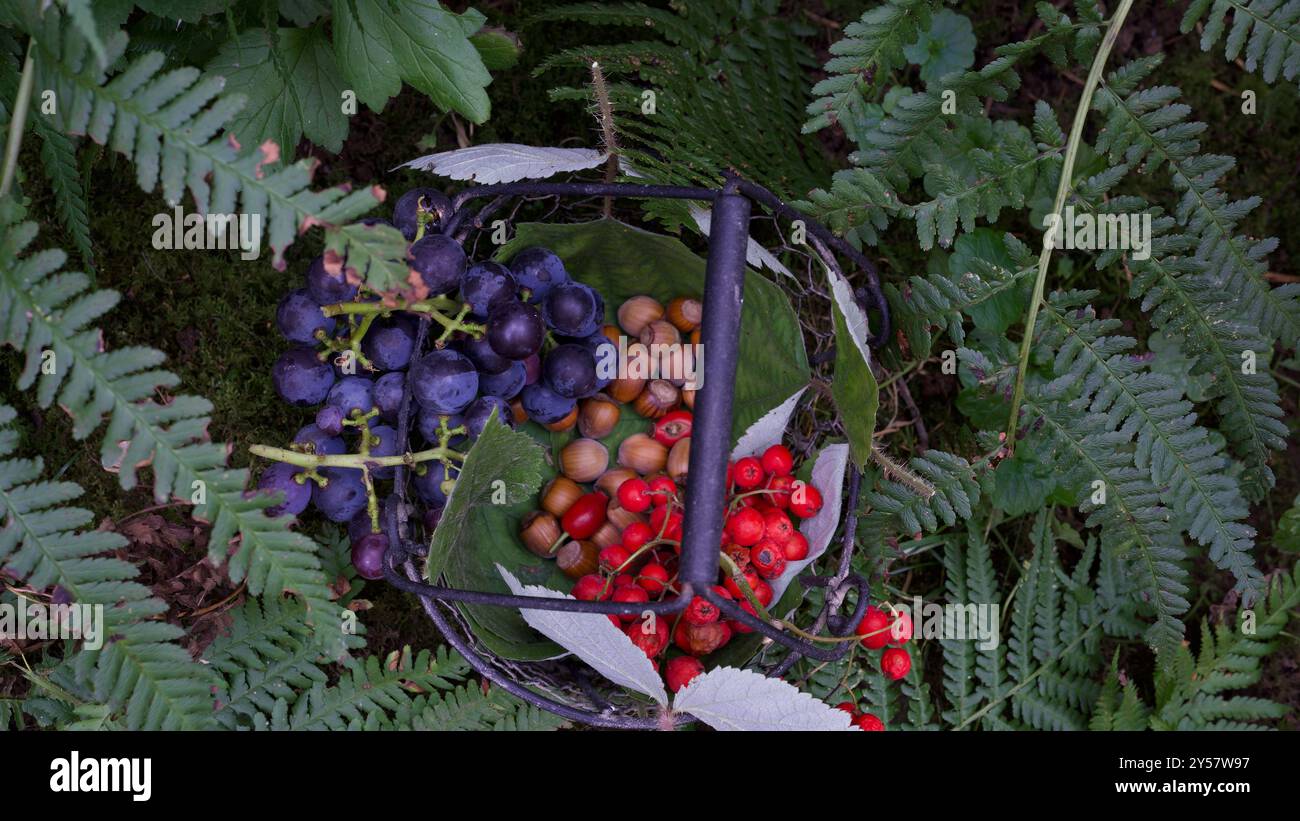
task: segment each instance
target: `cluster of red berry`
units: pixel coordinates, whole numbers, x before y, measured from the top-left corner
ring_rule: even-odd
[[[901,647],[913,637],[913,624],[907,613],[900,611],[886,612],[874,606],[869,606],[855,633],[863,637],[860,643],[869,650],[884,649],[880,661],[881,672],[894,681],[904,678],[911,670],[911,659],[907,650]]]
[[[624,521],[617,541],[599,548],[596,571],[578,577],[571,592],[576,599],[636,603],[671,600],[681,594],[677,584],[677,565],[681,546],[686,475],[619,476],[612,501],[599,491],[580,497],[560,520],[568,536],[583,539],[609,521]],[[814,486],[793,478],[793,455],[779,443],[766,450],[761,458],[746,457],[729,464],[727,477],[728,499],[721,546],[731,562],[713,591],[756,614],[750,595],[764,608],[772,602],[773,590],[768,581],[782,575],[789,562],[804,559],[810,550],[807,540],[798,530],[795,521],[815,515],[822,507],[822,496]],[[718,606],[696,595],[671,625],[666,618],[635,615],[609,616],[653,662],[657,668],[670,643],[686,654],[669,659],[664,672],[669,688],[675,692],[704,670],[700,658],[727,644],[735,634],[752,630],[736,620],[724,619]],[[655,438],[672,435],[656,429]]]
[[[906,613],[899,611],[886,612],[874,606],[868,606],[855,633],[861,637],[861,644],[869,650],[884,650],[881,656],[880,665],[883,674],[893,680],[903,679],[911,670],[911,660],[908,651],[902,647],[913,637],[913,626],[910,618]],[[835,706],[850,715],[854,725],[865,731],[885,731],[884,723],[874,714],[860,711],[855,702],[845,701]]]
[[[885,731],[885,725],[876,715],[858,710],[856,702],[846,701],[836,705],[836,709],[842,710],[851,716],[852,723],[860,729],[866,731]]]

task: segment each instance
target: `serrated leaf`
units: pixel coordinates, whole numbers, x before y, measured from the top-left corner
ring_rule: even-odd
[[[849,466],[850,446],[842,444],[831,444],[822,449],[813,465],[810,483],[822,493],[823,501],[822,509],[814,516],[801,522],[800,531],[809,542],[809,553],[805,559],[789,563],[782,575],[769,581],[773,591],[773,600],[779,602],[788,586],[809,566],[826,551],[839,525],[842,503],[841,497],[844,479]]]
[[[533,508],[546,466],[543,449],[525,433],[517,432],[492,419],[468,452],[453,490],[445,504],[441,522],[435,530],[424,571],[430,581],[442,575],[450,585],[464,589],[507,592],[507,586],[496,569],[497,563],[505,566],[526,583],[559,588],[566,579],[553,562],[534,556],[519,545],[515,526],[519,518]],[[495,652],[513,658],[549,659],[561,651],[550,641],[540,641],[518,613],[507,608],[467,605],[462,608],[474,627],[476,636]],[[493,504],[499,481],[504,483],[505,504]]]
[[[344,76],[361,101],[376,111],[382,110],[388,99],[398,94],[403,81],[429,97],[442,109],[456,111],[475,123],[484,123],[490,114],[490,102],[485,89],[492,79],[479,52],[468,37],[480,28],[483,18],[474,11],[458,16],[432,0],[406,0],[400,3],[335,0],[333,18],[335,51]]]
[[[217,55],[207,66],[208,71],[225,76],[227,92],[243,93],[248,99],[248,105],[231,120],[237,138],[244,145],[259,144],[268,139],[275,140],[287,158],[292,156],[302,135],[333,152],[340,151],[348,131],[348,118],[342,111],[342,96],[345,86],[329,41],[321,28],[303,29],[280,28],[273,37],[264,29],[249,30],[223,44]]]
[[[673,704],[674,711],[688,714],[719,731],[853,731],[849,714],[832,707],[780,679],[769,678],[753,672],[729,667],[720,667],[699,675],[678,692]]]
[[[653,698],[662,705],[667,706],[668,696],[661,679],[644,652],[633,644],[631,640],[603,614],[550,611],[537,609],[521,609],[522,616],[529,625],[581,659],[610,681]],[[523,585],[504,567],[497,565],[497,569],[514,594],[569,599],[573,597],[536,585]]]
[[[522,48],[518,37],[511,32],[501,28],[485,27],[470,37],[471,43],[475,46],[487,69],[494,71],[509,69],[516,65]]]
[[[779,405],[755,421],[740,438],[733,450],[731,456],[734,461],[748,456],[759,456],[769,447],[782,441],[790,420],[806,388],[801,388]]]
[[[834,303],[832,316],[836,339],[835,374],[832,384],[832,394],[851,448],[855,464],[861,467],[870,462],[879,399],[879,388],[870,367],[871,353],[867,343],[868,334],[867,319],[856,300],[851,287],[841,275],[828,268],[827,274],[831,284]]]
[[[526,179],[543,179],[562,173],[594,168],[604,162],[607,155],[594,149],[527,146],[513,143],[492,143],[427,155],[397,166],[425,171],[455,180],[473,181],[482,184],[506,183]]]
[[[369,225],[359,222],[339,227],[328,234],[324,254],[326,266],[333,274],[342,269],[349,281],[356,283],[363,282],[380,294],[393,294],[407,291],[411,281],[411,272],[406,260],[408,244],[400,232],[390,225],[379,223]]]

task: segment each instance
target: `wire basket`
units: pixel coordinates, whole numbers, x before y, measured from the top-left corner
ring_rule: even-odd
[[[602,694],[584,673],[553,662],[512,662],[483,649],[454,606],[460,603],[512,608],[622,615],[680,613],[696,595],[715,605],[725,615],[791,651],[768,673],[781,676],[801,657],[830,662],[848,653],[849,643],[817,644],[763,620],[713,590],[719,569],[728,459],[750,218],[756,203],[778,220],[803,222],[810,247],[833,272],[840,273],[837,253],[866,273],[866,284],[854,293],[863,307],[876,310],[877,330],[867,341],[875,348],[890,336],[890,315],[874,265],[853,247],[758,184],[729,175],[719,189],[625,183],[567,183],[521,182],[479,186],[433,203],[442,233],[461,241],[486,224],[489,216],[515,197],[544,196],[680,199],[712,203],[703,299],[703,367],[711,376],[696,396],[679,570],[681,593],[674,601],[627,603],[541,597],[452,588],[422,582],[414,561],[427,555],[428,546],[407,537],[406,467],[399,464],[384,526],[389,545],[384,562],[385,580],[416,597],[444,639],[484,678],[530,704],[587,725],[624,729],[659,729],[692,721],[690,715],[648,716],[635,704]],[[801,583],[826,589],[825,603],[812,629],[841,637],[851,634],[868,606],[867,580],[850,572],[861,473],[850,470],[840,552],[835,572],[825,576],[803,575]],[[407,451],[412,397],[408,379],[399,414],[397,452]],[[415,350],[422,350],[427,338],[429,318],[423,317],[418,328]],[[838,613],[852,590],[859,592],[851,616]],[[469,204],[484,197],[491,200],[475,212]]]

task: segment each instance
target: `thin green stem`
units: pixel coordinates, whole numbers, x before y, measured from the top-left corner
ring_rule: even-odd
[[[249,451],[252,455],[301,467],[308,468],[338,467],[343,468],[360,469],[366,466],[377,467],[404,465],[410,466],[424,462],[447,459],[463,461],[465,455],[445,447],[436,447],[422,451],[383,457],[375,457],[363,454],[317,455],[263,445],[251,445]]]
[[[1106,32],[1091,65],[1074,118],[1064,157],[1052,212],[1056,217],[1056,225],[1046,233],[1038,264],[1038,269],[1022,342],[1012,404],[1006,432],[1008,452],[1014,452],[1020,407],[1023,401],[1025,379],[1028,368],[1038,310],[1042,301],[1055,237],[1061,229],[1061,213],[1070,190],[1073,172],[1088,112],[1107,60],[1134,0],[1120,0],[1118,9],[1108,24]]]
[[[17,95],[13,105],[13,111],[5,150],[3,171],[0,175],[0,198],[7,196],[11,189],[16,172],[18,159],[35,75],[33,50],[34,40],[29,41]]]

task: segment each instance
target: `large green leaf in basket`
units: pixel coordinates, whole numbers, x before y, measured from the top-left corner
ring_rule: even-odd
[[[547,442],[554,452],[574,434],[550,434],[530,423],[527,431],[513,432],[494,424],[474,444],[435,534],[427,567],[431,579],[442,573],[449,584],[466,589],[509,592],[494,566],[499,562],[522,582],[567,591],[572,584],[551,561],[541,559],[526,551],[516,536],[521,518],[536,506],[540,485],[555,472],[544,459]],[[574,278],[598,289],[606,301],[607,321],[613,322],[618,305],[633,295],[648,294],[664,302],[679,295],[699,297],[703,290],[705,262],[679,241],[608,220],[575,225],[521,224],[514,239],[498,256],[507,260],[524,247],[538,244],[557,252]],[[759,418],[807,383],[809,370],[797,319],[782,291],[752,270],[746,277],[733,427],[733,442]],[[517,610],[464,605],[461,609],[478,639],[495,654],[517,660],[542,659],[564,651],[528,628]],[[603,440],[613,454],[623,438],[650,425],[628,406],[614,432]],[[493,480],[502,479],[507,483],[507,504],[492,504]]]
[[[706,262],[675,238],[648,232],[610,219],[578,224],[521,223],[514,239],[500,250],[499,258],[507,260],[524,247],[539,245],[550,249],[560,256],[572,277],[597,289],[605,299],[607,322],[614,322],[618,306],[632,295],[647,294],[665,303],[676,296],[702,296]],[[808,364],[798,321],[783,290],[751,269],[746,274],[732,432],[732,444],[759,418],[782,402],[809,381]],[[706,370],[702,374],[706,387],[710,377]]]
[[[457,588],[504,593],[511,592],[494,568],[498,561],[525,583],[568,589],[555,562],[538,558],[524,549],[517,539],[517,521],[533,507],[547,468],[544,449],[525,433],[511,430],[493,418],[471,448],[434,534],[424,572],[427,580],[444,576],[448,584]],[[464,604],[461,608],[477,638],[493,652],[512,659],[538,659],[556,656],[564,651],[534,632],[515,609]]]

